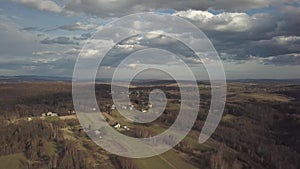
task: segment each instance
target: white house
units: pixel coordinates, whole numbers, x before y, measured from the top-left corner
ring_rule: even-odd
[[[116,123],[114,126],[115,129],[117,129],[121,127],[120,123]]]
[[[45,115],[53,117],[58,116],[58,114],[57,113],[49,112]],[[43,116],[43,115],[42,114],[42,116]]]
[[[96,130],[93,132],[97,135],[100,135],[102,133],[98,130]]]
[[[59,115],[56,113],[52,113],[51,117],[52,115],[52,117],[57,116]]]
[[[124,126],[122,127],[126,130],[130,130],[131,129],[126,126]]]

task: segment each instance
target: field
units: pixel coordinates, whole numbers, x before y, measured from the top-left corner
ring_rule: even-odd
[[[256,81],[252,82],[229,82],[226,107],[222,119],[218,128],[209,140],[203,144],[198,143],[199,135],[206,118],[210,103],[210,86],[206,83],[199,83],[201,106],[197,119],[190,133],[175,147],[162,155],[144,159],[131,159],[119,157],[108,152],[96,145],[87,135],[95,133],[94,129],[87,126],[81,126],[78,122],[76,115],[71,113],[74,109],[72,102],[71,84],[67,82],[41,82],[7,83],[0,84],[0,119],[1,123],[0,134],[0,168],[6,169],[31,168],[57,168],[62,169],[69,168],[76,169],[89,168],[93,169],[103,168],[112,169],[116,168],[135,169],[146,169],[155,168],[159,169],[204,168],[218,168],[222,165],[224,169],[255,168],[261,169],[266,168],[300,168],[300,142],[299,130],[300,124],[300,86],[298,82],[265,82]],[[142,124],[134,123],[122,116],[118,110],[111,108],[113,103],[109,92],[110,86],[106,83],[100,83],[96,85],[96,93],[99,107],[107,122],[112,125],[118,122],[121,126],[117,131],[128,136],[139,137],[149,137],[162,133],[170,127],[176,118],[180,107],[180,95],[177,85],[172,82],[158,82],[152,84],[142,83],[133,85],[130,91],[130,98],[136,109],[141,110],[147,110],[149,105],[148,100],[149,92],[154,89],[160,89],[164,91],[168,99],[166,109],[159,118],[148,124]],[[42,117],[42,113],[53,112],[57,113],[59,117]],[[126,130],[122,126],[126,126],[131,130]],[[101,137],[106,137],[100,133]]]
[[[18,154],[14,154],[3,156],[0,157],[0,162],[1,166],[0,168],[7,169],[20,169],[24,168],[21,166],[23,165],[22,162],[23,162],[27,159],[26,158],[23,153],[16,153]]]

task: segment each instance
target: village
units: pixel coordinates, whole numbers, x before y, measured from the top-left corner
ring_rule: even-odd
[[[135,127],[132,122],[127,121],[120,113],[120,111],[124,111],[131,112],[138,111],[142,113],[154,113],[159,114],[158,110],[149,102],[148,97],[150,90],[143,90],[138,90],[128,92],[112,91],[107,90],[106,92],[110,98],[112,94],[118,93],[120,100],[118,100],[116,104],[109,102],[103,103],[99,103],[99,109],[100,109],[105,121],[114,129],[119,132],[134,132]],[[31,121],[35,119],[40,119],[52,122],[62,120],[64,121],[69,120],[76,120],[77,122],[77,117],[76,110],[72,109],[64,112],[56,112],[50,111],[40,114],[40,116],[31,116],[27,117],[27,121]],[[77,130],[79,133],[86,134],[90,136],[95,137],[99,139],[103,138],[104,134],[103,130],[100,128],[95,128],[90,124],[86,126],[77,125]],[[172,99],[172,102],[176,104],[181,104],[181,99]],[[92,107],[87,109],[92,112],[96,112],[98,108]],[[129,97],[130,101],[128,104],[126,100],[122,100],[123,96]],[[161,98],[156,101],[161,102],[165,102],[166,100],[165,98]]]
[[[153,105],[149,103],[148,105],[141,108],[143,106],[139,106],[135,103],[132,103],[128,105],[122,104],[124,105],[118,105],[116,106],[115,104],[107,105],[104,107],[109,107],[109,110],[106,109],[106,112],[102,112],[105,118],[106,122],[108,122],[111,127],[120,132],[124,131],[128,131],[132,129],[125,124],[123,124],[114,117],[112,116],[112,112],[117,113],[118,113],[118,108],[122,109],[120,110],[132,111],[136,110],[138,107],[140,108],[142,113],[147,113],[149,108],[153,108]],[[50,120],[50,121],[65,120],[77,120],[76,111],[74,110],[70,110],[66,112],[68,113],[62,113],[62,115],[60,115],[60,113],[50,111],[46,113],[42,113],[39,117],[27,117],[27,121],[30,122],[35,119]],[[101,129],[92,129],[92,128],[91,124],[87,127],[80,127],[79,126],[78,131],[82,133],[86,133],[90,135],[96,136],[100,139],[101,139],[103,135],[102,134]],[[91,108],[92,111],[96,111],[96,108]]]

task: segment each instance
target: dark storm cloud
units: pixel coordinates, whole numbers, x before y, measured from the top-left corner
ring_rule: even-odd
[[[272,64],[273,65],[281,66],[292,65],[300,65],[300,54],[292,53],[294,54],[289,54],[281,55],[266,57],[267,58],[254,57],[251,59],[257,60],[262,63],[268,65]]]
[[[293,53],[300,53],[300,47],[299,43],[300,39],[299,33],[296,29],[300,26],[298,17],[300,13],[300,8],[298,7],[287,5],[281,9],[274,15],[267,13],[260,13],[252,15],[245,13],[234,13],[226,12],[215,15],[205,11],[192,10],[182,11],[177,11],[174,15],[186,18],[203,30],[210,39],[219,53],[227,53],[226,58],[233,60],[247,60],[252,56],[266,57],[292,54]],[[290,9],[294,10],[286,10]]]

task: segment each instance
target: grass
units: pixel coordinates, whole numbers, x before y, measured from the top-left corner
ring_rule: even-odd
[[[161,155],[143,159],[137,159],[133,160],[135,164],[136,164],[138,168],[149,169],[155,168],[156,169],[184,169],[186,168],[190,169],[194,169],[198,168],[196,167],[189,163],[189,162],[184,154],[175,151],[175,150],[171,150]]]
[[[198,140],[198,136],[200,135],[195,135],[191,133],[192,132],[193,132],[191,129],[191,132],[186,136],[183,140],[195,149],[200,151],[203,152],[207,151],[212,149],[212,147],[207,144],[199,144]],[[113,111],[112,115],[115,120],[119,122],[123,125],[126,125],[131,128],[138,127],[132,123],[128,122],[123,116],[116,111]],[[156,134],[158,134],[162,133],[167,130],[166,126],[162,126],[158,124],[155,124],[148,128],[146,129],[148,129]]]
[[[135,159],[133,160],[134,164],[139,168],[148,169],[156,168],[155,169],[177,169],[185,168],[194,169],[198,168],[196,167],[189,162],[188,157],[186,154],[175,151],[177,150],[172,149],[167,152],[158,156],[156,156],[149,158],[139,159]],[[199,144],[198,139],[198,135],[196,136],[193,134],[188,134],[184,139],[184,141],[190,145],[194,149],[203,152],[210,150],[211,148],[209,145],[205,144]],[[124,118],[121,114],[118,113],[118,111],[114,110],[111,115],[113,120],[119,122],[123,125],[127,125],[129,127],[138,127]],[[147,128],[151,131],[157,134],[159,134],[163,132],[167,129],[166,126],[162,126],[157,124]]]
[[[273,101],[282,102],[287,102],[291,101],[291,98],[288,98],[288,97],[275,94],[265,93],[252,93],[250,94],[246,94],[245,93],[246,97],[250,97],[261,101],[270,101],[275,102]]]
[[[154,157],[142,159],[134,159],[133,161],[136,165],[138,168],[147,169],[154,169],[152,168],[159,169],[173,169],[173,167],[169,165],[166,161],[162,160],[159,156],[156,156]]]
[[[56,147],[57,147],[55,143],[53,142],[47,142],[46,145],[46,151],[48,155],[52,156],[56,154]]]
[[[223,116],[222,119],[224,121],[230,121],[234,119],[235,117],[236,116],[229,114],[227,114]]]
[[[25,155],[22,153],[16,153],[18,154],[13,154],[5,156],[1,156],[0,159],[1,168],[4,169],[20,169],[24,168],[22,166],[22,161],[25,161],[26,159]]]
[[[61,119],[57,116],[49,116],[51,117],[46,117],[45,120],[49,122],[55,122],[60,120]]]

